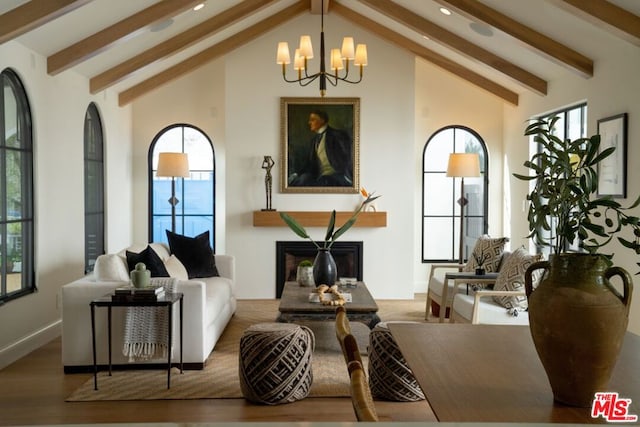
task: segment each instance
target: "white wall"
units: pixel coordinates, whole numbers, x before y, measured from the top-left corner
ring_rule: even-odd
[[[26,90],[32,113],[34,145],[36,241],[35,252],[36,282],[38,292],[7,303],[0,308],[0,324],[11,326],[0,328],[0,367],[60,334],[59,311],[57,295],[62,285],[81,276],[84,269],[84,227],[83,146],[83,132],[85,112],[90,102],[96,102],[105,126],[107,201],[107,249],[127,244],[130,239],[131,224],[130,145],[130,116],[128,108],[118,108],[114,94],[109,93],[92,96],[88,94],[88,80],[71,71],[53,77],[46,75],[46,58],[32,52],[13,41],[0,45],[0,69],[11,68],[18,74]]]
[[[280,193],[281,97],[319,97],[317,83],[304,88],[283,82],[274,58],[277,41],[285,40],[295,46],[299,35],[317,26],[317,17],[307,15],[298,18],[224,57],[173,82],[136,101],[133,108],[134,134],[134,163],[145,162],[149,145],[156,133],[167,125],[178,122],[191,123],[201,128],[212,138],[216,152],[217,210],[217,251],[236,255],[239,298],[273,298],[275,294],[275,240],[300,240],[287,228],[262,228],[252,226],[252,212],[265,207],[263,156],[270,155],[275,159],[273,207],[278,210],[351,210],[363,200],[359,194],[304,194]],[[376,203],[378,210],[387,211],[388,223],[386,228],[352,228],[341,240],[364,240],[364,278],[376,298],[412,298],[414,293],[426,291],[426,266],[420,262],[420,220],[422,147],[431,134],[444,125],[461,124],[474,128],[483,136],[491,154],[491,189],[490,231],[497,235],[502,226],[501,201],[502,102],[495,97],[414,57],[333,15],[325,25],[327,46],[339,45],[345,26],[357,41],[367,42],[370,59],[363,82],[357,85],[328,86],[327,97],[358,97],[361,105],[360,160],[360,182],[366,189],[382,196]],[[147,241],[147,214],[146,197],[134,202],[136,241]],[[134,194],[147,194],[146,168],[134,168]],[[310,228],[310,234],[319,240],[324,234],[324,228]],[[309,68],[313,73],[318,66],[315,60]]]
[[[413,190],[414,198],[414,213],[415,231],[413,244],[414,248],[415,292],[426,292],[430,264],[422,264],[422,194],[422,163],[425,144],[433,133],[446,126],[457,125],[469,127],[478,133],[487,146],[489,164],[488,233],[493,236],[510,236],[502,230],[503,219],[502,200],[503,192],[502,179],[503,125],[502,121],[503,103],[501,99],[461,79],[422,59],[417,59],[415,77],[416,106],[415,111],[415,182]],[[439,242],[429,241],[424,245],[437,245]]]
[[[132,107],[134,124],[133,133],[134,148],[133,156],[134,166],[133,170],[134,202],[134,242],[139,243],[148,243],[148,154],[151,143],[158,133],[167,126],[178,123],[188,124],[199,128],[211,139],[214,146],[215,161],[216,197],[216,252],[226,253],[225,180],[225,166],[227,162],[225,127],[225,71],[223,59],[212,62],[137,100]]]
[[[505,107],[504,147],[507,160],[505,164],[505,175],[509,178],[504,188],[512,194],[505,208],[513,212],[510,223],[504,224],[511,229],[512,244],[527,244],[525,237],[529,231],[526,216],[522,211],[522,205],[527,193],[527,184],[510,176],[513,172],[526,173],[526,169],[522,165],[526,159],[528,143],[523,133],[526,120],[534,116],[584,101],[588,102],[588,135],[596,134],[597,130],[597,120],[627,111],[629,117],[627,170],[628,198],[622,201],[624,205],[630,205],[640,194],[640,171],[637,166],[640,155],[640,101],[637,96],[640,91],[640,80],[638,76],[640,69],[640,58],[638,47],[610,36],[609,47],[605,57],[595,58],[595,77],[586,79],[570,76],[551,82],[548,97],[525,94],[521,96],[519,108]],[[639,256],[616,244],[604,248],[603,252],[615,252],[614,263],[626,269],[632,276],[636,283],[640,282],[635,274],[640,271]],[[640,334],[640,299],[636,293],[631,307],[629,330]],[[632,214],[640,217],[640,209],[635,209]]]

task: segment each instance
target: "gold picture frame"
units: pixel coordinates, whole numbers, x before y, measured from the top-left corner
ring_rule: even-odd
[[[281,193],[359,193],[359,164],[360,98],[281,98]],[[324,122],[327,126],[325,133],[311,130]]]

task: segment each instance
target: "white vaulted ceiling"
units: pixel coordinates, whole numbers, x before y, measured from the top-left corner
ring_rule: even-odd
[[[548,82],[566,73],[573,73],[583,78],[591,78],[597,71],[597,64],[614,36],[640,47],[640,0],[329,0],[327,19],[335,14],[477,85],[510,103],[517,104],[519,94],[529,91],[545,96]],[[263,33],[273,31],[294,17],[317,10],[321,0],[206,0],[204,8],[198,11],[191,10],[198,0],[2,0],[0,4],[0,44],[13,39],[47,58],[48,71],[52,76],[72,69],[88,78],[91,92],[96,93],[109,87],[117,91],[122,105],[211,60],[239,47]],[[454,13],[447,17],[438,10],[444,5]]]

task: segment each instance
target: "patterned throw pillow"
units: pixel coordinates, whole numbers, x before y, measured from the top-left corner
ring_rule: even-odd
[[[527,269],[532,263],[543,260],[542,254],[529,254],[522,246],[513,252],[506,260],[500,271],[493,289],[496,290],[503,290],[512,291],[524,289],[524,276]],[[493,296],[494,301],[510,310],[516,309],[525,311],[528,307],[527,297],[523,296]],[[533,277],[535,281],[540,279],[541,275]],[[536,283],[533,284],[535,289]]]
[[[463,269],[464,272],[475,272],[475,270],[479,265],[477,259],[483,260],[482,266],[486,272],[497,272],[500,266],[501,261],[505,246],[509,239],[505,237],[496,238],[492,238],[487,235],[484,235],[479,237],[473,249],[472,254]]]

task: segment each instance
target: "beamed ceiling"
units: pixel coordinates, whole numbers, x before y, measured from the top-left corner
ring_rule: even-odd
[[[640,55],[640,0],[325,0],[326,20],[336,15],[378,37],[473,84],[511,104],[517,105],[519,96],[526,91],[545,96],[550,82],[567,72],[588,80],[597,74],[599,60],[616,39],[635,45]],[[71,69],[87,77],[92,95],[110,87],[118,93],[119,104],[123,105],[236,49],[268,32],[275,32],[289,21],[303,14],[319,14],[321,0],[206,0],[204,8],[197,12],[191,9],[203,0],[1,0],[0,5],[0,43],[15,40],[45,57],[48,74],[54,76]],[[369,49],[369,67],[384,64],[374,50]],[[443,6],[453,11],[450,16],[443,15],[439,10]],[[273,72],[278,73],[274,47],[274,59]],[[313,41],[319,36],[311,30]]]

